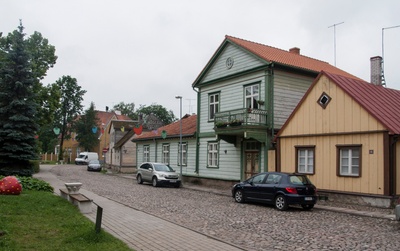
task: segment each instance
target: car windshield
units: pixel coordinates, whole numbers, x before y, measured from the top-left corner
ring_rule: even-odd
[[[92,160],[88,163],[95,164],[99,164],[100,163],[99,160]]]
[[[82,154],[79,154],[78,158],[83,158],[87,155]]]
[[[170,167],[166,165],[162,164],[154,164],[154,167],[156,171],[160,171],[173,172],[174,170]]]
[[[311,184],[311,182],[306,176],[300,175],[293,175],[289,176],[290,183],[291,183],[295,185],[302,185],[302,184],[304,185]]]

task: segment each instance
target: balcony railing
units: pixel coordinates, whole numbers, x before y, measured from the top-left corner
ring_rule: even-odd
[[[267,122],[267,113],[265,110],[255,109],[251,109],[243,108],[234,110],[219,112],[215,114],[215,118],[214,122],[215,128],[223,128],[229,126],[252,125],[261,126],[259,125],[265,126]]]

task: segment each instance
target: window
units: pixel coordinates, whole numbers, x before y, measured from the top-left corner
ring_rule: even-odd
[[[258,109],[259,91],[259,86],[257,83],[256,85],[252,85],[248,86],[245,87],[245,108],[256,109]]]
[[[254,177],[251,182],[254,184],[262,184],[265,178],[266,174],[264,173],[262,174],[260,174]]]
[[[146,145],[147,146],[143,146],[143,162],[149,162],[150,160],[150,146]]]
[[[186,166],[187,164],[187,143],[182,142],[182,158],[183,166]],[[180,165],[181,159],[180,160],[181,156],[180,154],[181,152],[181,148],[179,143],[178,145],[178,165]]]
[[[167,165],[169,164],[170,158],[170,145],[168,144],[164,144],[162,147],[163,150],[162,155],[162,163],[166,164]]]
[[[361,175],[361,145],[356,145],[358,146],[337,146],[338,152],[338,175],[341,176],[351,176],[360,177]]]
[[[318,100],[318,104],[324,109],[326,108],[329,103],[331,99],[329,95],[324,92],[323,92]]]
[[[209,142],[208,145],[208,167],[218,167],[218,143],[216,142]]]
[[[219,93],[214,93],[216,94],[210,94],[209,97],[209,120],[214,120],[215,116],[215,115],[219,110]]]
[[[281,180],[282,176],[278,174],[269,174],[266,181],[266,184],[279,184],[280,180]]]
[[[315,150],[315,146],[307,146],[309,147],[302,146],[298,146],[300,147],[296,147],[296,172],[301,173],[310,174],[314,174],[315,172],[314,167],[315,159],[314,155]]]

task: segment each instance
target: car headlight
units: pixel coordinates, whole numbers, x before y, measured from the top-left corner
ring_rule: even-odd
[[[167,176],[164,174],[160,174],[158,175],[162,178],[165,178]]]

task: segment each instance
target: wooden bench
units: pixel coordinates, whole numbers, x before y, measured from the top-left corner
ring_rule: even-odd
[[[81,213],[91,213],[92,209],[92,200],[81,194],[80,193],[76,194],[72,194],[66,189],[60,189],[60,193],[61,197],[62,197],[78,207]]]
[[[77,206],[81,212],[82,213],[91,213],[92,209],[92,200],[81,194],[69,194],[69,198],[72,203]]]

